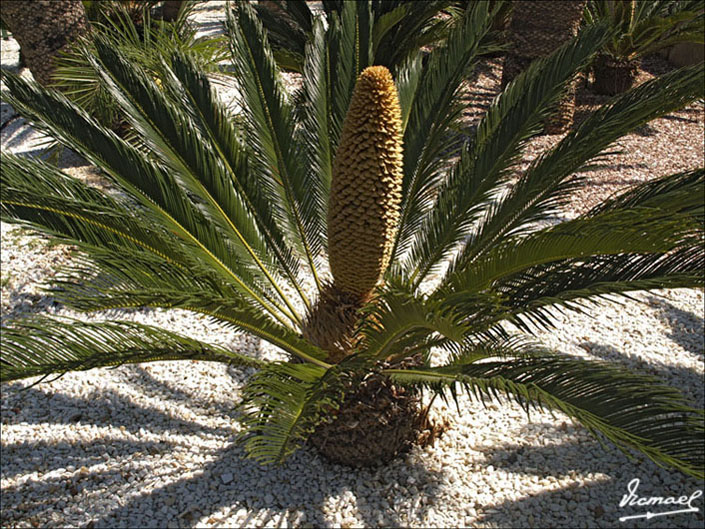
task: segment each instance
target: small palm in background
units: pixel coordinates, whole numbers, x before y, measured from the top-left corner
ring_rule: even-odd
[[[363,42],[371,47],[370,52],[374,58],[374,64],[383,65],[392,70],[424,46],[430,46],[441,42],[447,35],[450,28],[462,11],[454,0],[433,0],[421,2],[410,2],[403,0],[374,0],[369,2],[357,2],[357,15],[363,23],[361,31],[371,33],[363,36]],[[267,33],[275,59],[281,68],[302,73],[306,46],[312,37],[315,15],[307,1],[272,0],[253,4]],[[321,3],[322,15],[329,24],[340,24],[343,11],[344,0],[325,0]]]
[[[690,42],[703,43],[705,38],[705,6],[701,0],[683,0],[679,1],[663,0],[589,0],[583,18],[587,24],[606,23],[615,30],[613,36],[606,44],[597,57],[593,66],[595,91],[600,94],[613,95],[624,92],[633,86],[638,72],[639,61],[643,56],[682,42]]]
[[[584,310],[592,300],[638,290],[703,286],[703,168],[669,176],[641,185],[577,218],[554,225],[547,223],[582,183],[577,173],[620,137],[639,126],[702,97],[703,67],[686,68],[644,84],[599,109],[514,179],[521,154],[577,71],[585,67],[610,36],[605,27],[592,27],[518,76],[490,106],[471,138],[449,146],[445,138],[458,128],[463,109],[459,89],[494,18],[484,2],[472,3],[444,43],[422,59],[418,52],[398,67],[394,80],[386,67],[374,66],[369,22],[353,2],[345,2],[338,23],[327,25],[315,18],[305,52],[301,93],[293,98],[286,93],[264,29],[249,3],[236,3],[229,18],[230,43],[245,121],[239,127],[213,93],[206,75],[186,54],[174,52],[159,81],[106,38],[97,37],[92,67],[149,150],[125,142],[64,96],[7,74],[8,101],[31,122],[102,169],[124,195],[109,196],[40,161],[2,154],[2,220],[25,224],[58,241],[78,246],[84,256],[53,279],[54,297],[69,308],[87,311],[141,307],[179,308],[204,314],[220,325],[250,333],[281,348],[293,361],[268,363],[158,328],[116,321],[89,323],[41,315],[9,323],[3,330],[2,381],[124,363],[187,359],[207,360],[260,368],[243,389],[243,440],[249,455],[263,462],[282,461],[308,439],[330,459],[354,466],[380,463],[434,434],[421,403],[420,390],[453,395],[461,388],[482,400],[506,395],[526,406],[559,410],[624,450],[637,449],[656,462],[703,477],[703,412],[687,406],[677,390],[601,362],[572,358],[544,348],[530,336],[535,327],[550,327],[554,310]]]
[[[213,74],[221,73],[218,64],[227,57],[227,45],[223,37],[197,37],[195,28],[189,23],[188,18],[199,1],[184,1],[175,20],[168,22],[152,17],[152,10],[158,1],[144,2],[103,1],[99,2],[87,2],[86,12],[90,20],[93,33],[100,33],[102,39],[110,41],[111,47],[119,48],[128,59],[150,72],[156,80],[162,76],[162,61],[178,51],[188,55],[201,70]],[[60,90],[80,106],[89,112],[103,124],[123,133],[129,133],[128,121],[121,114],[120,108],[100,81],[98,75],[90,63],[96,52],[91,38],[78,42],[55,60],[56,67],[52,77],[52,86]]]

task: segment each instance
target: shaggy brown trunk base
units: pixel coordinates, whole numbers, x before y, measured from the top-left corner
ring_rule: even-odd
[[[16,0],[12,1],[3,1],[1,7],[3,21],[20,45],[21,55],[36,81],[43,85],[50,85],[51,75],[54,70],[54,58],[59,52],[64,50],[81,35],[85,34],[89,27],[84,8],[80,0]]]
[[[359,318],[358,311],[363,303],[355,296],[344,292],[329,284],[323,287],[320,297],[307,316],[302,329],[304,337],[309,341],[329,353],[327,361],[333,363],[338,363],[352,352],[356,344],[354,334]]]
[[[310,443],[328,460],[335,463],[353,467],[373,466],[386,463],[415,445],[426,446],[432,445],[448,426],[446,421],[435,423],[428,418],[428,410],[422,406],[420,395],[405,388],[394,385],[388,377],[378,374],[371,374],[364,380],[356,391],[348,395],[333,420],[318,427],[310,439]]]
[[[638,62],[634,60],[616,60],[606,56],[599,56],[595,61],[593,68],[594,76],[593,90],[597,93],[603,95],[616,95],[627,91],[634,85],[638,72]]]

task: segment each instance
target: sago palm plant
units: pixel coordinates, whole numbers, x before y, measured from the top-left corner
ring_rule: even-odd
[[[161,76],[161,66],[164,58],[177,51],[188,54],[201,70],[211,73],[219,72],[218,63],[227,58],[227,45],[222,37],[198,37],[188,18],[197,3],[190,1],[184,4],[176,20],[169,22],[153,18],[150,11],[150,3],[133,3],[126,5],[120,2],[102,2],[94,4],[88,11],[93,33],[100,33],[103,39],[109,39],[113,48],[118,48],[132,62],[139,64],[157,78]],[[62,91],[71,99],[98,119],[100,123],[126,132],[127,122],[121,115],[119,107],[100,81],[87,56],[95,55],[90,37],[85,41],[78,41],[56,58],[56,67],[52,77],[52,86]]]
[[[682,42],[696,42],[703,43],[705,39],[705,6],[701,0],[616,0],[589,0],[583,17],[587,24],[606,23],[614,29],[613,37],[606,43],[593,64],[594,78],[594,88],[597,93],[611,95],[621,93],[632,87],[636,79],[639,61],[643,56]]]
[[[463,112],[459,90],[491,21],[485,2],[472,5],[443,45],[422,61],[417,55],[394,72],[371,64],[366,32],[353,2],[344,4],[340,24],[326,27],[317,19],[306,51],[302,93],[294,99],[286,93],[261,24],[249,4],[237,3],[229,17],[229,33],[244,117],[238,129],[204,76],[185,55],[174,53],[160,87],[150,75],[100,39],[92,65],[150,149],[135,149],[60,94],[7,74],[8,101],[30,121],[99,167],[124,194],[105,194],[40,161],[2,154],[2,219],[27,225],[55,240],[77,246],[83,256],[52,279],[54,297],[68,307],[84,311],[139,307],[179,308],[204,314],[224,326],[247,332],[282,349],[292,360],[267,363],[162,329],[117,321],[90,323],[40,315],[9,322],[3,330],[1,373],[3,381],[125,363],[189,359],[258,367],[242,392],[242,440],[249,455],[263,462],[282,461],[308,439],[328,458],[353,466],[383,462],[432,433],[419,397],[423,389],[440,395],[462,389],[481,400],[511,396],[523,405],[559,410],[626,452],[636,449],[655,461],[693,475],[703,476],[703,412],[689,407],[677,391],[641,374],[547,350],[531,338],[532,330],[550,325],[555,310],[580,310],[598,298],[647,289],[703,285],[703,169],[680,173],[643,184],[573,220],[549,226],[541,222],[558,209],[582,180],[575,174],[621,136],[648,121],[702,97],[703,67],[684,69],[645,84],[606,104],[514,179],[519,156],[578,69],[583,68],[609,36],[603,27],[591,28],[517,77],[493,103],[468,141],[447,143]]]

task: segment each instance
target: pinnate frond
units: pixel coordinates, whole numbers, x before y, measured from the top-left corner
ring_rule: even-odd
[[[498,399],[500,395],[506,395],[518,401],[528,411],[532,407],[561,411],[584,426],[595,436],[603,436],[629,455],[628,449],[637,449],[657,463],[674,467],[688,474],[702,478],[704,470],[704,458],[702,438],[705,427],[703,411],[689,407],[677,390],[660,384],[655,378],[618,369],[602,362],[563,357],[538,351],[536,354],[504,359],[406,370],[386,370],[394,381],[403,384],[422,385],[439,393],[454,385],[463,386],[469,395],[481,399]]]
[[[91,369],[97,367],[119,366],[128,363],[170,360],[205,360],[222,362],[243,367],[259,367],[263,364],[256,359],[235,353],[221,347],[209,344],[155,327],[135,323],[110,321],[98,323],[88,323],[77,321],[65,321],[47,317],[36,316],[31,318],[15,321],[3,327],[3,353],[0,362],[0,378],[2,382],[41,375]]]

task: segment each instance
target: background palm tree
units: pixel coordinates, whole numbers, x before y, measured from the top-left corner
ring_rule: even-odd
[[[461,11],[453,0],[429,0],[422,2],[410,2],[403,0],[374,0],[356,3],[361,19],[371,19],[363,25],[363,30],[369,26],[370,36],[364,39],[369,43],[369,49],[364,52],[373,55],[372,63],[386,66],[392,70],[422,46],[432,46],[443,40]],[[266,0],[254,5],[272,45],[275,58],[281,67],[298,72],[302,70],[306,44],[311,40],[314,16],[310,1]],[[344,0],[326,0],[321,2],[322,14],[330,24],[341,22]]]
[[[55,67],[54,60],[55,56],[88,30],[88,24],[83,3],[79,0],[18,0],[10,2],[2,2],[2,18],[4,23],[20,45],[23,60],[37,81],[45,85],[51,83],[51,75]]]
[[[47,91],[12,74],[5,74],[9,102],[30,121],[102,169],[123,194],[105,194],[44,162],[4,154],[0,200],[4,220],[26,224],[56,240],[76,245],[84,256],[53,279],[55,299],[73,309],[93,312],[122,307],[178,308],[196,312],[277,345],[297,362],[265,362],[162,329],[116,321],[89,323],[46,315],[10,322],[3,331],[2,381],[129,362],[192,359],[259,368],[243,390],[241,438],[249,455],[263,462],[282,461],[309,438],[329,458],[350,465],[378,464],[430,435],[419,392],[455,395],[460,388],[483,400],[506,395],[525,405],[559,410],[624,450],[636,449],[657,462],[697,476],[703,476],[703,412],[689,407],[677,390],[659,384],[654,378],[547,350],[530,336],[536,326],[551,326],[553,309],[579,310],[596,298],[646,289],[702,286],[704,261],[703,236],[705,170],[696,169],[648,182],[572,220],[546,227],[545,221],[582,182],[576,174],[622,135],[702,96],[703,66],[687,68],[647,83],[605,105],[513,179],[522,151],[580,68],[584,68],[609,36],[605,27],[593,27],[546,58],[533,62],[491,105],[469,141],[449,147],[446,139],[462,115],[461,87],[493,20],[485,2],[472,4],[442,46],[404,62],[394,81],[386,68],[369,64],[370,26],[355,3],[345,2],[339,25],[316,20],[305,56],[301,94],[289,98],[262,26],[249,3],[236,3],[228,21],[234,70],[241,95],[242,120],[235,122],[212,91],[207,76],[182,52],[171,55],[160,83],[107,41],[97,37],[94,69],[149,148],[137,148],[103,127],[60,93]]]
[[[598,55],[593,64],[594,83],[593,88],[598,94],[613,95],[624,92],[633,86],[637,76],[640,59],[644,56],[675,44],[686,42],[704,43],[705,37],[705,5],[701,1],[693,0],[669,1],[659,0],[590,0],[585,11],[585,22],[590,24],[599,23],[608,23],[615,33]]]
[[[534,60],[548,55],[577,34],[587,0],[567,0],[558,2],[554,0],[514,1],[514,7],[512,11],[509,33],[512,48],[506,53],[502,76],[502,87],[511,81]],[[552,115],[546,120],[545,129],[548,134],[557,134],[567,131],[572,125],[575,106],[575,92],[577,81],[569,86]]]

